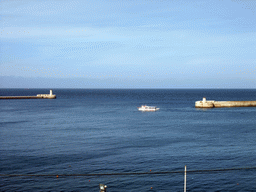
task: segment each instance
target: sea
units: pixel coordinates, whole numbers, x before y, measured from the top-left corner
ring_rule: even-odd
[[[197,109],[194,102],[201,100],[205,96],[207,100],[226,101],[237,101],[256,100],[256,89],[52,89],[57,99],[20,99],[0,100],[0,191],[72,191],[99,192],[99,184],[107,185],[107,192],[155,192],[184,191],[185,174],[184,170],[186,165],[186,190],[203,192],[214,191],[256,191],[256,107]],[[48,94],[50,89],[0,89],[0,96],[34,96],[38,94]],[[160,111],[152,112],[141,112],[136,108],[142,105],[157,106]]]

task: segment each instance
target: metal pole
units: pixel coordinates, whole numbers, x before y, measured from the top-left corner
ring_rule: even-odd
[[[184,192],[186,192],[186,165],[185,165],[184,178]]]

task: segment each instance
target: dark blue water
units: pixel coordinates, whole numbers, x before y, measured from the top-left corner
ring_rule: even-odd
[[[103,173],[141,172],[172,171],[183,171],[186,164],[188,170],[198,170],[247,167],[256,167],[256,108],[217,108],[205,110],[196,109],[194,105],[196,100],[201,100],[203,96],[210,100],[222,101],[227,100],[256,100],[256,90],[174,90],[108,90],[78,89],[56,89],[52,92],[58,96],[56,100],[0,100],[0,174],[47,174],[51,175],[74,174]],[[0,176],[0,191],[99,191],[99,183],[107,184],[108,192],[129,191],[183,191],[184,173],[172,173],[170,174],[151,175],[105,176],[76,176],[56,177],[52,176],[36,177],[16,177]],[[256,191],[256,169],[230,171],[194,173],[187,173],[187,191]],[[0,95],[32,95],[49,93],[49,89],[0,89]],[[161,109],[156,112],[138,112],[137,107],[143,104],[154,105]]]

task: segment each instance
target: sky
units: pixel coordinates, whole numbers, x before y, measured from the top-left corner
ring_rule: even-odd
[[[201,88],[206,89],[225,88],[256,88],[256,0],[90,0],[45,0],[41,1],[27,0],[0,0],[0,88],[153,88],[188,88],[193,89]]]

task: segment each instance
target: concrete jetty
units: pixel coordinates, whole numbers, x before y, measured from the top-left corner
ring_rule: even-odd
[[[52,94],[52,90],[50,90],[50,94],[37,94],[37,96],[0,96],[0,99],[55,99],[56,97],[57,96]]]
[[[202,101],[196,101],[195,103],[195,107],[198,108],[216,108],[233,107],[256,107],[256,101],[220,101],[208,100],[204,97]]]

